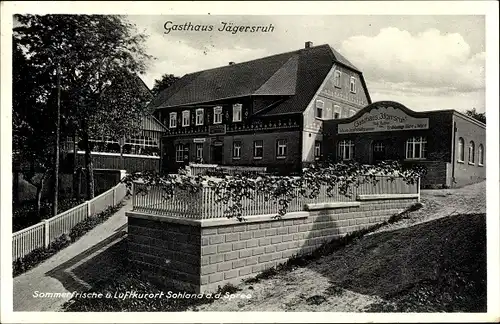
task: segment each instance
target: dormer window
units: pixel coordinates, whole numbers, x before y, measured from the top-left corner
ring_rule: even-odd
[[[214,116],[213,123],[216,124],[221,124],[222,122],[222,108],[221,106],[217,106],[215,107],[214,108]]]
[[[315,117],[321,119],[323,118],[323,114],[324,102],[320,100],[317,100],[316,102]]]
[[[340,88],[341,88],[341,71],[335,71],[334,84],[335,87]]]
[[[355,77],[351,77],[350,80],[350,92],[352,93],[356,93],[356,79]]]
[[[241,122],[242,120],[242,104],[234,104],[233,107],[233,122]]]
[[[176,128],[177,124],[177,113],[175,112],[174,112],[170,113],[169,127],[172,128]]]
[[[188,110],[186,110],[182,112],[182,126],[185,127],[186,127],[190,125],[190,111]]]
[[[196,109],[196,120],[195,122],[197,126],[202,125],[203,125],[204,119],[204,112],[203,108],[198,108],[200,109]]]

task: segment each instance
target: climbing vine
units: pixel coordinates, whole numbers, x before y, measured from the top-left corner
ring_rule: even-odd
[[[254,200],[257,194],[263,195],[265,201],[273,201],[277,206],[277,217],[285,215],[292,201],[298,197],[313,199],[319,195],[321,187],[325,187],[327,195],[331,197],[336,193],[349,197],[353,195],[353,189],[365,183],[375,184],[381,181],[393,181],[398,177],[408,184],[414,184],[426,173],[425,168],[418,166],[406,168],[396,161],[382,162],[376,165],[363,165],[356,162],[318,165],[303,169],[300,176],[278,176],[267,174],[238,174],[230,175],[218,170],[208,172],[204,175],[191,176],[185,170],[180,170],[178,174],[161,175],[149,172],[132,174],[126,177],[123,181],[129,186],[135,181],[144,183],[140,190],[136,190],[136,195],[145,194],[153,187],[160,188],[164,199],[171,199],[179,189],[188,193],[196,193],[204,186],[208,186],[215,192],[216,204],[223,204],[225,208],[225,214],[229,217],[235,217],[241,220],[244,208],[243,201],[248,200]]]

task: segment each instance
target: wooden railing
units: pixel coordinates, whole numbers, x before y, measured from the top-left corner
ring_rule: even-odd
[[[221,218],[231,216],[226,211],[228,206],[217,202],[217,194],[213,188],[206,186],[196,193],[189,193],[183,190],[177,189],[173,196],[167,198],[160,187],[148,186],[142,183],[133,183],[133,211],[176,217],[198,219]],[[358,195],[403,194],[419,194],[419,183],[408,184],[401,178],[395,178],[392,182],[386,176],[376,176],[380,180],[375,184],[365,182],[356,187],[352,187],[349,195],[342,194],[337,186],[329,195],[326,186],[322,186],[318,195],[314,199],[301,196],[296,188],[296,198],[292,199],[287,209],[288,212],[303,211],[305,204],[334,202],[343,202],[356,201]],[[244,198],[242,202],[242,216],[270,214],[276,214],[278,210],[278,200],[266,200],[263,193],[256,192],[253,199]]]
[[[94,198],[59,214],[34,225],[14,233],[12,239],[12,257],[14,261],[38,248],[48,247],[50,243],[64,233],[68,233],[75,225],[89,217],[97,214],[103,211],[109,207],[118,205],[125,197],[127,193],[127,189],[125,184],[120,183],[114,187]]]

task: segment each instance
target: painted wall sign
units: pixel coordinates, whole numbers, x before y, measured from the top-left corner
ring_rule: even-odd
[[[194,138],[193,141],[195,143],[203,143],[207,140],[204,138]]]
[[[410,130],[427,129],[429,128],[429,118],[417,118],[407,115],[404,111],[390,107],[379,107],[381,108],[372,109],[369,113],[365,113],[360,117],[352,122],[338,125],[338,134],[355,133],[381,132],[390,131]]]

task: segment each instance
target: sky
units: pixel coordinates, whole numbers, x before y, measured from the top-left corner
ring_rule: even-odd
[[[481,112],[485,112],[485,16],[449,15],[424,16],[337,15],[272,16],[256,15],[188,15],[154,16],[129,15],[128,20],[136,25],[137,31],[148,35],[146,46],[147,52],[155,57],[143,78],[148,87],[152,87],[155,79],[166,73],[180,76],[202,70],[226,65],[230,62],[242,62],[303,48],[306,41],[311,41],[314,45],[329,44],[343,55],[363,72],[372,101],[389,100],[397,101],[416,111],[447,109],[465,110],[475,108]],[[240,26],[273,26],[273,32],[245,32],[233,34],[225,31],[219,31],[222,22]],[[168,26],[189,24],[213,27],[212,31],[196,31],[172,30],[166,34],[165,22]]]

